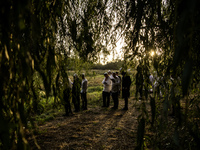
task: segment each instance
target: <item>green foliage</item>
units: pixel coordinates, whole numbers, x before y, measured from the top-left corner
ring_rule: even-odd
[[[66,2],[65,13],[68,14],[64,16],[64,21],[66,24],[67,37],[67,41],[69,49],[72,49],[79,57],[83,59],[83,61],[90,61],[94,62],[97,61],[97,53],[103,50],[105,53],[107,52],[105,43],[109,43],[109,37],[110,31],[112,27],[110,23],[111,16],[110,16],[106,13],[107,1],[98,1],[88,0],[81,2],[77,1],[75,2],[72,0],[70,0]]]
[[[92,77],[97,77],[95,71],[90,73],[89,69],[93,62],[97,62],[99,53],[109,54],[109,47],[115,47],[118,35],[124,38],[126,44],[124,47],[124,61],[122,65],[131,65],[135,70],[139,60],[142,64],[142,69],[144,80],[144,96],[147,101],[149,97],[148,90],[150,86],[148,79],[150,71],[157,71],[158,82],[158,86],[153,94],[150,102],[152,119],[151,118],[152,129],[160,149],[163,149],[166,141],[173,141],[169,147],[173,149],[180,146],[182,149],[199,147],[199,134],[198,130],[199,126],[199,91],[200,71],[199,60],[200,36],[199,0],[188,1],[184,0],[172,0],[161,1],[139,0],[125,1],[109,0],[101,1],[90,0],[76,1],[72,0],[62,1],[54,1],[50,0],[44,1],[29,0],[25,1],[15,0],[0,1],[0,94],[0,149],[27,149],[28,145],[23,128],[27,126],[33,115],[42,113],[42,109],[46,107],[42,100],[45,97],[46,104],[53,103],[48,101],[48,97],[54,96],[53,104],[55,108],[62,103],[63,91],[68,84],[68,70],[73,69],[76,73],[80,74],[83,69]],[[141,149],[144,144],[143,138],[149,121],[146,105],[142,104],[142,119],[139,115],[138,137],[137,140],[137,148]],[[98,65],[93,67],[109,70],[119,69],[122,62],[110,63],[104,66]],[[97,103],[101,96],[100,87],[94,89],[90,88],[91,92],[97,89],[97,93],[93,92],[93,96]],[[168,123],[168,114],[172,108],[176,119]],[[149,54],[153,49],[155,53],[154,57]],[[191,139],[186,140],[184,133]],[[136,85],[141,82],[136,79]],[[162,141],[165,136],[167,140]],[[162,96],[159,95],[161,90]]]
[[[0,133],[0,138],[1,148],[6,149],[26,149],[28,148],[24,133],[23,127],[27,127],[27,121],[31,119],[32,111],[32,103],[33,105],[34,112],[37,112],[39,106],[40,98],[39,92],[41,89],[45,90],[45,96],[49,96],[51,92],[53,73],[55,66],[55,34],[57,31],[57,18],[61,16],[62,11],[60,11],[63,6],[63,3],[59,1],[54,2],[48,1],[16,1],[11,0],[7,1],[1,2],[0,7],[1,11],[0,14],[1,18],[0,25],[0,71],[1,69],[0,78],[0,94],[1,92],[0,101],[0,108],[1,124],[3,127]],[[42,87],[40,81],[44,82],[43,83]],[[39,84],[37,83],[40,78]]]
[[[91,67],[92,69],[103,70],[118,70],[123,66],[121,65],[125,62],[121,61],[117,61],[119,62],[111,62],[104,65],[100,64],[95,64]]]

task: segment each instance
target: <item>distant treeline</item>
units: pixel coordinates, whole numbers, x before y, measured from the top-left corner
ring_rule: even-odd
[[[120,60],[116,62],[110,62],[104,65],[102,64],[93,64],[91,69],[107,70],[117,70],[121,68],[123,63],[124,62]]]

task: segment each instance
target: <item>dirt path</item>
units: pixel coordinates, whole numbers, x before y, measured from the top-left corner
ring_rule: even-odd
[[[72,116],[67,117],[59,116],[55,118],[55,120],[46,123],[45,125],[39,126],[40,134],[36,135],[36,139],[42,150],[61,150],[59,149],[68,150],[112,150],[125,150],[134,149],[136,144],[136,140],[137,120],[138,112],[133,105],[134,101],[133,99],[129,99],[129,111],[120,110],[123,108],[124,102],[123,100],[120,100],[119,105],[119,110],[113,110],[110,108],[104,108],[98,107],[94,108],[90,108],[86,111],[83,111],[76,113]],[[30,143],[32,149],[37,149],[32,140]]]

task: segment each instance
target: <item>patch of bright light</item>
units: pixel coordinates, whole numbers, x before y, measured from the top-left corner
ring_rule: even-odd
[[[153,56],[155,55],[155,52],[153,51],[151,51],[150,55]]]

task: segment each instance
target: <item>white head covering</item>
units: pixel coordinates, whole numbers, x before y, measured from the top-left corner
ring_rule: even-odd
[[[75,73],[73,76],[77,78],[79,76]]]

